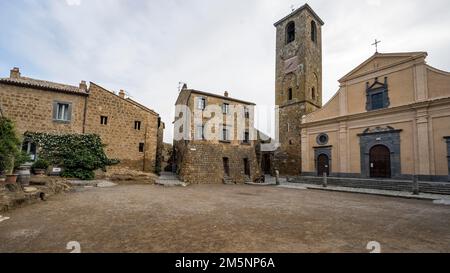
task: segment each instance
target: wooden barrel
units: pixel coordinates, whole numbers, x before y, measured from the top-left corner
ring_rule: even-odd
[[[18,176],[17,181],[19,183],[23,186],[30,186],[31,174],[29,166],[21,166],[19,169],[18,173],[17,171]]]

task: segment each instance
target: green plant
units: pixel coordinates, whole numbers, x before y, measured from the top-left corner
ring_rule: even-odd
[[[95,176],[94,171],[99,169],[106,170],[106,166],[117,164],[119,160],[112,160],[107,157],[104,151],[104,147],[99,136],[94,134],[86,135],[71,134],[63,135],[55,135],[43,133],[30,133],[28,131],[25,135],[26,140],[37,144],[40,148],[39,158],[47,160],[50,164],[63,167],[64,170],[61,176],[77,178],[84,180],[92,180]]]
[[[4,117],[0,117],[0,171],[4,172],[8,175],[13,173],[16,161],[16,158],[21,159],[21,153],[19,147],[21,142],[15,130],[14,123],[10,120]]]
[[[31,159],[29,155],[25,152],[21,151],[15,158],[14,165],[14,169],[16,169],[20,167],[22,165],[30,161]]]
[[[47,160],[42,159],[38,159],[32,166],[32,169],[33,171],[37,169],[44,170],[49,169],[47,168],[51,165],[50,164]]]

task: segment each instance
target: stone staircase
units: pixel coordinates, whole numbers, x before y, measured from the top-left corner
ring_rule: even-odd
[[[404,180],[365,179],[359,178],[341,178],[329,177],[327,182],[329,186],[372,189],[381,190],[402,191],[406,191],[410,192],[413,190],[413,186],[412,181]],[[440,182],[425,182],[421,181],[419,184],[419,188],[420,192],[424,193],[441,194],[446,195],[450,195],[450,183]],[[293,179],[293,183],[320,185],[324,184],[323,183],[323,178],[319,177],[300,177]]]
[[[235,185],[236,183],[229,177],[225,177],[223,180],[223,184],[228,185]]]

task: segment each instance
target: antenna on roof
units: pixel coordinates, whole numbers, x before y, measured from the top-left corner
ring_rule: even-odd
[[[187,88],[187,84],[185,82],[181,82],[180,80],[178,88],[178,92],[181,92],[186,85]]]

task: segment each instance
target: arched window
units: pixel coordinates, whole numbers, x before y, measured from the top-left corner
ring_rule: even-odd
[[[288,44],[294,41],[295,39],[295,23],[293,22],[289,22],[286,28],[286,44]]]
[[[293,92],[292,88],[289,88],[288,93],[288,99],[290,102],[293,98]]]
[[[312,87],[312,89],[311,96],[314,101],[316,98],[316,96],[315,87]]]
[[[317,42],[317,27],[315,22],[313,21],[311,21],[311,39],[313,42]]]

